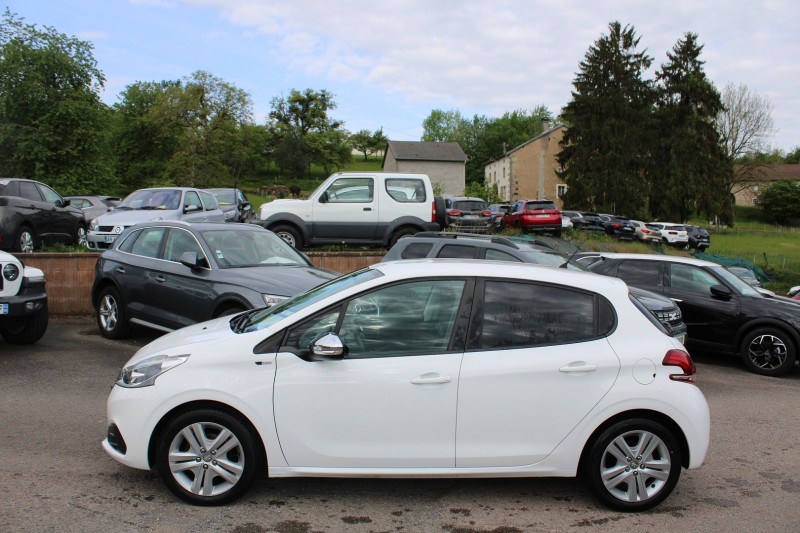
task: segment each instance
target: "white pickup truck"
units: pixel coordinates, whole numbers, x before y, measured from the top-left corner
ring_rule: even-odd
[[[329,244],[365,245],[391,247],[401,237],[423,231],[439,231],[444,224],[445,210],[442,197],[435,197],[428,175],[416,174],[343,172],[332,175],[305,200],[281,199],[262,204],[259,209],[257,223],[274,232],[297,249],[310,246]]]

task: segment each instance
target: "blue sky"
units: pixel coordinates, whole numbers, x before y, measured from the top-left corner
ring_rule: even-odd
[[[201,69],[251,94],[255,121],[263,124],[273,97],[287,95],[291,89],[325,89],[333,93],[338,107],[329,114],[351,131],[383,129],[392,140],[419,140],[422,122],[433,109],[459,109],[463,115],[499,116],[508,111],[546,105],[556,116],[570,99],[571,84],[588,49],[606,31],[611,20],[634,26],[656,67],[667,61],[666,54],[687,31],[699,34],[707,75],[719,90],[728,83],[741,84],[772,102],[775,133],[767,141],[771,147],[788,151],[800,145],[800,3],[796,0],[663,1],[623,0],[558,2],[535,0],[339,0],[6,0],[5,5],[28,23],[48,26],[93,43],[95,57],[107,80],[103,98],[109,105],[117,102],[120,91],[131,82],[179,79]]]

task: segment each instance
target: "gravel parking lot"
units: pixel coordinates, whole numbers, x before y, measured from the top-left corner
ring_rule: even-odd
[[[154,532],[219,531],[242,533],[336,531],[362,532],[385,531],[465,533],[478,532],[510,533],[528,531],[675,531],[689,528],[702,531],[800,531],[800,411],[796,404],[800,387],[800,371],[797,367],[785,378],[767,378],[746,372],[732,356],[694,353],[700,385],[712,409],[712,445],[704,468],[684,472],[674,493],[656,509],[642,514],[622,514],[601,507],[579,481],[568,479],[430,480],[279,479],[261,481],[236,504],[219,508],[197,508],[178,501],[153,474],[125,468],[106,456],[99,445],[106,432],[105,399],[123,363],[141,346],[158,335],[143,329],[125,343],[103,339],[91,318],[53,319],[43,340],[32,346],[13,346],[0,340],[0,388],[3,430],[0,434],[0,531],[150,531]]]

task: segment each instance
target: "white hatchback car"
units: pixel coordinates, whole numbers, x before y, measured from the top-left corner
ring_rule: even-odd
[[[629,296],[627,286],[619,279],[537,265],[443,260],[421,260],[383,263],[343,276],[277,305],[190,326],[157,339],[143,348],[126,364],[107,401],[108,433],[102,447],[116,460],[133,468],[158,470],[165,484],[179,497],[196,504],[224,504],[242,495],[256,476],[405,477],[509,477],[574,476],[582,470],[597,498],[613,508],[631,511],[645,510],[665,499],[676,485],[682,468],[699,468],[709,447],[709,408],[695,382],[695,366],[681,343],[665,334],[657,320]]]
[[[685,227],[679,224],[658,222],[652,222],[648,224],[657,227],[660,231],[663,242],[670,245],[681,247],[688,247],[689,242],[688,233]]]

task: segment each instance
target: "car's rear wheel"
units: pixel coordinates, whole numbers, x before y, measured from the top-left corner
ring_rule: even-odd
[[[260,462],[253,432],[238,418],[221,411],[212,409],[200,409],[183,413],[169,423],[162,434],[158,443],[156,462],[160,476],[169,489],[180,498],[193,504],[208,505],[221,505],[237,499],[249,488],[259,467]]]
[[[303,247],[302,238],[298,230],[291,226],[287,225],[278,225],[269,229],[273,232],[288,244],[300,251]]]
[[[609,507],[622,511],[640,511],[651,508],[665,499],[671,492],[679,479],[682,461],[680,448],[671,432],[661,424],[645,419],[630,419],[615,423],[602,432],[592,443],[586,466],[586,472],[590,487],[596,496]]]
[[[14,344],[32,344],[39,340],[45,333],[48,325],[49,317],[47,305],[45,304],[42,309],[33,314],[22,317],[7,319],[0,326],[0,335],[8,342]]]
[[[80,246],[87,246],[86,235],[86,228],[83,224],[79,224],[77,228],[74,236],[74,240],[73,244]]]
[[[389,248],[392,248],[400,239],[404,237],[413,235],[419,232],[416,228],[406,227],[397,230],[391,237],[388,244]]]
[[[751,331],[743,338],[740,351],[743,363],[751,371],[758,374],[769,376],[778,376],[788,373],[794,364],[797,352],[795,344],[789,334],[782,330],[771,327],[762,327]]]
[[[102,335],[107,338],[116,339],[125,338],[128,334],[129,328],[124,315],[123,303],[118,293],[114,288],[109,286],[103,289],[98,298],[96,307],[97,317],[97,322]]]

